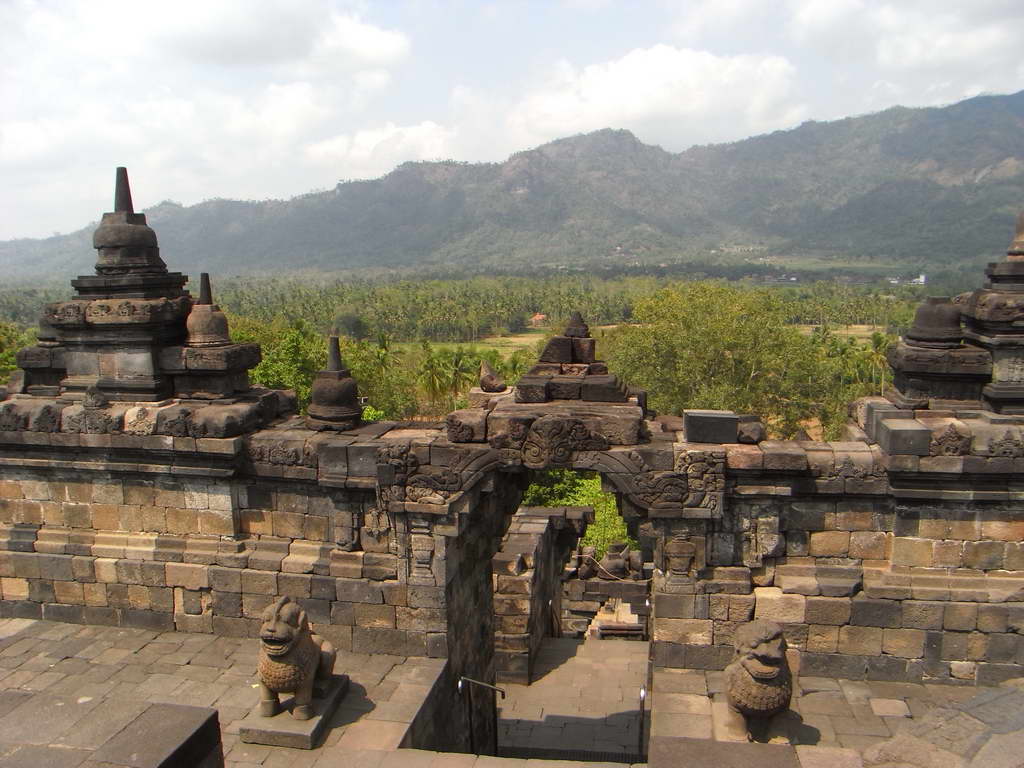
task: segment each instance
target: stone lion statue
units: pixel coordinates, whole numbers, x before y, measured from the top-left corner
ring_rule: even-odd
[[[786,645],[782,627],[773,621],[756,620],[737,628],[734,659],[725,669],[727,699],[730,709],[745,718],[748,732],[753,720],[760,724],[789,707],[792,693],[792,678],[786,656]]]
[[[336,652],[329,642],[312,633],[305,611],[289,597],[284,596],[263,611],[259,638],[260,646],[257,671],[260,691],[260,715],[270,717],[281,712],[280,693],[294,693],[292,716],[300,721],[310,719],[313,714],[311,703],[315,684],[328,682],[333,674]]]

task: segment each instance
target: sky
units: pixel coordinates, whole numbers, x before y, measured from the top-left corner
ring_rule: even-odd
[[[1024,3],[1019,0],[622,0],[479,0],[134,0],[0,0],[0,239],[44,237],[81,228],[111,208],[115,166],[128,166],[137,211],[169,199],[187,205],[213,198],[261,200],[332,188],[338,181],[379,177],[405,161],[446,159],[501,162],[511,153],[566,136],[608,127],[630,129],[641,140],[677,153],[695,144],[726,142],[816,121],[874,112],[895,105],[935,107],[982,93],[1009,93],[1024,89]]]

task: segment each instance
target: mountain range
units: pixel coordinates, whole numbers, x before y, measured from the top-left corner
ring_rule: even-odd
[[[226,275],[281,272],[282,268],[321,271],[409,269],[446,270],[452,273],[528,272],[540,269],[624,269],[654,265],[771,265],[775,268],[851,269],[877,267],[912,272],[998,259],[1012,236],[1013,218],[1024,205],[1024,93],[985,95],[936,109],[895,107],[874,114],[803,125],[731,143],[693,147],[677,154],[641,142],[629,131],[608,129],[562,139],[513,155],[502,163],[407,162],[380,179],[339,183],[335,188],[286,200],[240,201],[217,199],[186,207],[167,201],[145,211],[160,240],[162,255],[172,269]],[[14,279],[87,273],[96,258],[90,242],[94,223],[74,233],[42,239],[0,242],[0,266]]]

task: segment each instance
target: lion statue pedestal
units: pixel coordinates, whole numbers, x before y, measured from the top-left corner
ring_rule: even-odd
[[[306,613],[298,603],[285,595],[266,608],[262,616],[259,640],[260,645],[257,671],[260,700],[252,712],[242,721],[239,732],[242,742],[311,749],[316,745],[328,719],[337,707],[348,688],[349,680],[347,675],[333,675],[336,652],[330,643],[312,632]],[[290,694],[292,699],[282,703],[280,694]]]

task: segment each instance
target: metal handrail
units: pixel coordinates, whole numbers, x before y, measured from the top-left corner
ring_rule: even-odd
[[[468,719],[470,740],[470,751],[476,754],[480,754],[476,747],[471,688],[467,686],[465,690],[468,694],[465,699]],[[507,696],[504,690],[493,685],[464,676],[460,676],[457,682],[457,692],[462,695],[464,688],[464,683],[468,683],[486,688],[501,694],[502,700]],[[496,715],[496,705],[495,707],[494,738],[494,753],[497,754],[498,744],[498,725]]]
[[[460,694],[462,692],[463,682],[466,682],[488,688],[501,694],[502,699],[506,698],[506,693],[504,690],[493,685],[464,676],[461,676],[458,681],[457,685],[457,689]]]
[[[639,697],[639,717],[638,740],[638,754],[642,759],[645,755],[644,744],[645,701],[647,692],[645,687],[641,687]]]

